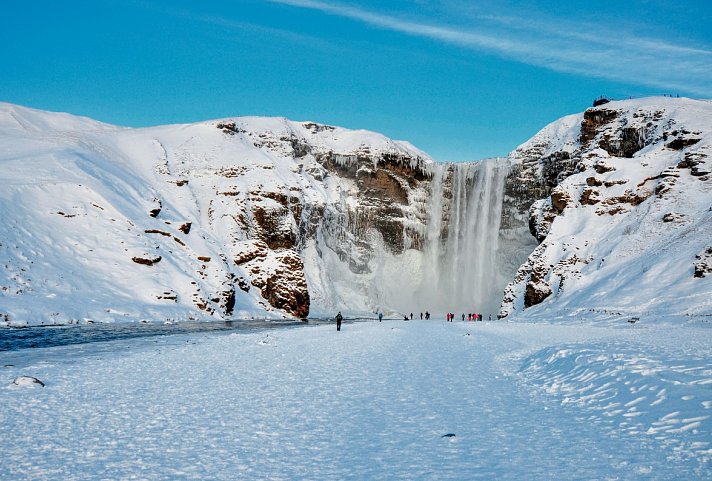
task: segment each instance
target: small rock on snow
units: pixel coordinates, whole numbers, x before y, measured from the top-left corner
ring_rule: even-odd
[[[30,376],[20,376],[15,378],[12,384],[17,386],[26,387],[36,387],[38,386],[45,387],[45,384],[40,380],[34,377]]]

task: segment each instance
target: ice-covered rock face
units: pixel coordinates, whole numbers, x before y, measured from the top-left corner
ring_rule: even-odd
[[[685,99],[654,98],[609,103],[560,120],[550,125],[510,155],[513,165],[507,192],[521,203],[531,202],[529,225],[531,233],[540,243],[522,266],[506,289],[500,317],[527,310],[529,316],[558,317],[585,312],[691,316],[710,315],[709,301],[712,287],[701,273],[712,232],[712,159],[712,102]]]

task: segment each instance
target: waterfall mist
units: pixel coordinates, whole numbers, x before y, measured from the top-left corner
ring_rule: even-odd
[[[301,249],[312,302],[311,315],[331,315],[338,310],[351,313],[371,313],[381,311],[389,315],[418,314],[427,311],[440,318],[447,313],[478,313],[495,316],[499,311],[504,288],[511,274],[503,252],[507,247],[500,228],[505,180],[509,170],[508,159],[487,159],[479,162],[432,164],[426,188],[410,190],[409,208],[403,210],[403,248],[399,253],[374,225],[379,219],[377,211],[364,202],[357,211],[352,192],[345,189],[338,191],[338,198],[320,213],[313,240],[306,236]]]
[[[489,159],[474,163],[435,164],[431,185],[431,206],[427,229],[422,270],[423,274],[417,297],[419,306],[439,316],[446,312],[461,313],[478,313],[495,315],[499,310],[503,286],[499,285],[498,261],[499,235],[505,177],[508,172],[508,162],[504,159]]]

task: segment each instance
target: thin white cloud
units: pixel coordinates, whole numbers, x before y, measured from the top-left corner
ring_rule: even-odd
[[[712,97],[712,50],[673,44],[664,40],[635,36],[598,25],[593,28],[585,28],[581,25],[567,25],[559,19],[548,22],[526,20],[515,17],[482,16],[471,28],[458,28],[411,20],[374,12],[343,4],[328,3],[318,0],[267,0],[274,3],[315,10],[331,15],[357,20],[371,26],[450,44],[486,53],[494,54],[520,62],[557,71],[601,78],[673,91],[680,91],[702,96]]]

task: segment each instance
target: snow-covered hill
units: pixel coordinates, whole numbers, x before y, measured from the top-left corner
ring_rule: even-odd
[[[554,122],[506,158],[463,164],[438,164],[408,142],[394,141],[376,133],[276,118],[237,118],[130,130],[79,117],[0,103],[0,323],[9,325],[152,320],[271,318],[333,315],[338,310],[357,315],[383,309],[387,313],[496,313],[508,282],[500,314],[533,317],[682,315],[708,319],[712,312],[712,186],[709,155],[712,148],[712,103],[687,99],[655,98],[610,103]]]
[[[712,314],[712,102],[658,97],[609,103],[552,123],[509,156],[522,178],[534,178],[524,189],[552,194],[533,203],[530,213],[530,229],[541,243],[519,270],[514,281],[507,288],[501,316],[519,312],[529,318],[585,317],[640,318],[654,319],[675,317],[711,321]]]
[[[70,115],[41,111],[0,103],[0,220],[0,319],[20,324],[62,323],[118,320],[306,316],[310,309],[309,280],[312,302],[343,291],[335,287],[325,265],[353,261],[357,254],[339,231],[340,222],[329,222],[344,251],[326,249],[332,240],[327,229],[319,229],[325,218],[339,213],[327,207],[354,203],[357,180],[347,175],[359,156],[370,159],[374,170],[387,161],[405,173],[425,170],[432,161],[429,157],[406,142],[395,142],[378,134],[274,118],[244,118],[142,129],[121,128]],[[404,181],[394,173],[378,177],[374,190],[386,191]],[[317,252],[316,234],[323,237],[320,248],[330,252]],[[378,219],[387,227],[389,219],[386,214]],[[357,298],[352,307],[365,307]],[[396,218],[403,212],[392,210]]]

